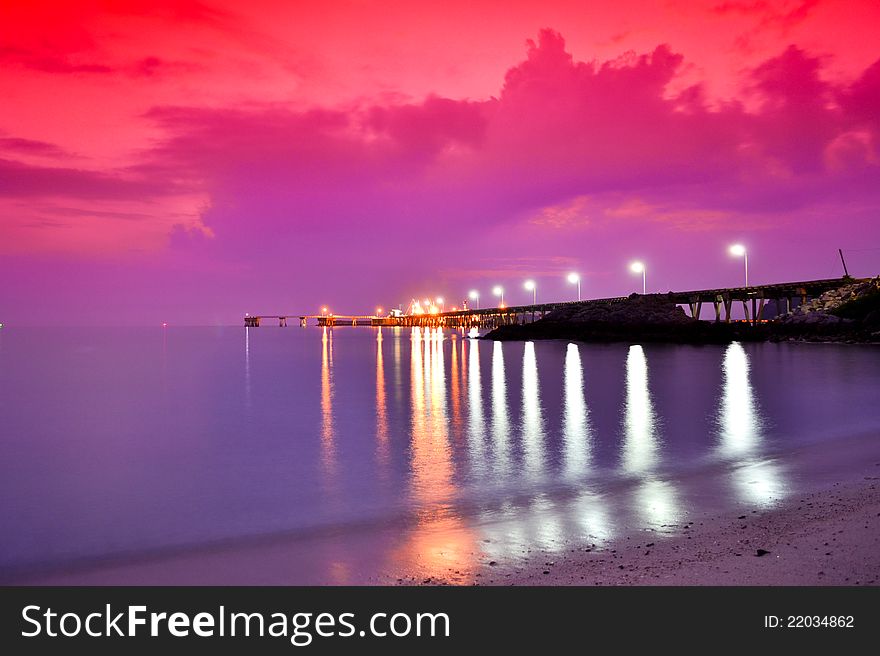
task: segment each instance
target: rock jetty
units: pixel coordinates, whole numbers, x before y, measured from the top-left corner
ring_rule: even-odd
[[[595,342],[626,341],[688,343],[724,343],[734,340],[745,341],[784,340],[864,342],[880,342],[880,277],[864,281],[853,282],[827,292],[816,298],[773,320],[753,325],[743,322],[728,323],[696,320],[686,315],[682,308],[663,296],[634,294],[625,299],[568,306],[555,310],[542,319],[529,324],[500,326],[486,335],[486,339],[499,340],[566,339]]]

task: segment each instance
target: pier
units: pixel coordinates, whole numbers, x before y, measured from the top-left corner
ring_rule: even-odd
[[[260,327],[266,320],[285,328],[289,318],[298,318],[300,327],[306,327],[312,320],[319,326],[377,326],[467,328],[493,328],[503,325],[530,323],[540,319],[553,310],[580,305],[618,303],[630,298],[623,296],[606,298],[460,310],[430,314],[405,314],[388,316],[319,314],[321,315],[247,315],[244,320],[245,327]],[[732,307],[737,303],[742,303],[745,320],[754,323],[759,322],[768,300],[775,302],[779,315],[789,311],[797,304],[804,303],[828,291],[859,280],[847,277],[738,287],[649,294],[643,296],[666,300],[687,307],[691,318],[702,319],[703,305],[711,305],[714,311],[714,322],[731,322]]]

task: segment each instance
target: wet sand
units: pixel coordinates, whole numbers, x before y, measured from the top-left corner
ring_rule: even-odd
[[[880,469],[878,463],[876,476],[866,476],[860,482],[837,483],[827,490],[799,496],[770,511],[751,510],[714,517],[698,517],[674,528],[680,533],[671,538],[648,530],[599,547],[588,545],[571,549],[565,554],[533,553],[521,563],[506,566],[488,565],[475,575],[473,584],[504,585],[878,585],[880,578]]]
[[[566,503],[566,492],[559,491],[546,514],[523,507],[508,524],[503,518],[492,519],[441,517],[424,525],[403,521],[321,530],[311,535],[281,534],[68,564],[0,576],[0,582],[27,585],[646,585],[877,585],[880,580],[880,436],[873,432],[764,456],[759,462],[784,468],[794,487],[771,487],[756,497],[734,496],[741,487],[729,485],[732,479],[747,484],[762,470],[745,467],[743,459],[676,476],[681,508],[665,522],[628,524],[633,496],[633,482],[611,487],[591,499],[613,513],[620,524],[612,537],[593,543],[574,530],[546,543],[523,537],[523,520],[536,529],[590,508]]]

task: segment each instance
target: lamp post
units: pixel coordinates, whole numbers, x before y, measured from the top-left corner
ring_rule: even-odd
[[[536,283],[532,280],[527,280],[524,284],[524,288],[528,291],[532,291],[533,295],[533,305],[537,305],[536,296]]]
[[[495,286],[492,291],[494,295],[500,297],[500,306],[504,308],[504,290],[502,286]]]
[[[474,301],[476,305],[475,309],[479,309],[479,292],[476,290],[472,290],[469,294],[469,298]]]
[[[646,267],[643,262],[637,261],[638,262],[633,262],[630,266],[631,271],[636,274],[641,273],[643,280],[643,295],[646,294]]]
[[[577,284],[577,300],[580,301],[581,299],[581,283],[580,276],[576,273],[570,273],[567,278],[568,282],[571,284]]]
[[[436,304],[441,307],[440,308],[441,313],[445,311],[444,298],[442,297],[437,297],[436,300]]]
[[[746,248],[740,244],[736,244],[731,246],[729,250],[730,254],[737,257],[743,257],[744,262],[745,276],[745,287],[749,287],[748,274],[748,254]]]

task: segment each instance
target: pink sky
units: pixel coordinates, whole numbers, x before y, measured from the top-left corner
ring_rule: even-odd
[[[647,262],[650,291],[732,285],[741,282],[741,263],[725,253],[734,240],[748,245],[752,283],[841,275],[836,248],[845,248],[853,275],[880,274],[880,4],[874,1],[670,0],[663,2],[456,2],[108,1],[48,2],[11,0],[0,5],[0,248],[5,277],[0,292],[0,323],[239,324],[243,313],[309,313],[326,304],[338,313],[365,312],[431,294],[458,301],[471,289],[505,285],[508,303],[527,302],[524,279],[537,279],[539,301],[572,297],[565,273],[581,272],[584,296],[621,295],[641,287],[626,265],[637,258]]]

